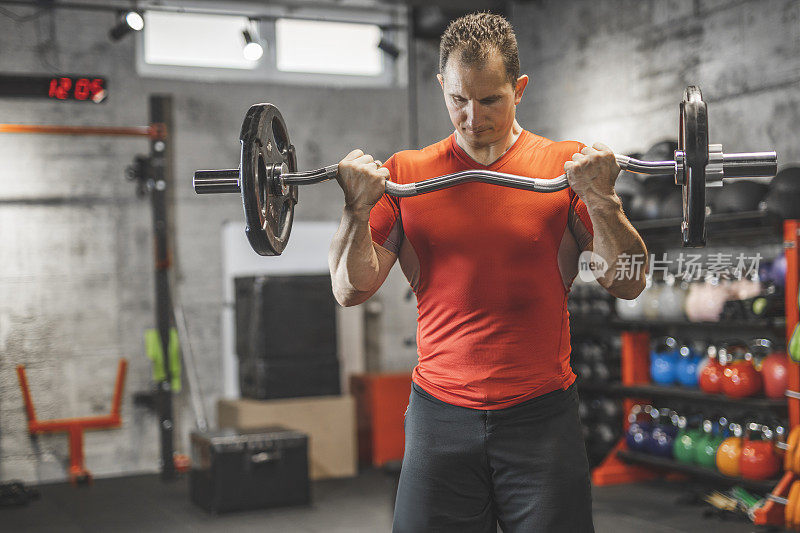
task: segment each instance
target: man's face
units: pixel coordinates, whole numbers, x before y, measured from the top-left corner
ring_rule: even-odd
[[[527,76],[519,77],[515,87],[510,83],[501,56],[497,53],[491,53],[485,65],[467,65],[460,60],[460,51],[456,50],[452,53],[447,62],[444,73],[438,76],[444,95],[445,102],[452,123],[465,142],[476,148],[483,147],[502,142],[506,139],[513,125],[515,117],[515,107],[521,99],[528,80]]]

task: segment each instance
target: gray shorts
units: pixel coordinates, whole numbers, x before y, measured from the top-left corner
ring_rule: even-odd
[[[593,532],[589,470],[577,409],[578,399],[575,384],[566,390],[554,391],[509,408],[497,410],[479,410],[455,406],[436,399],[414,383],[405,420],[405,451],[396,499],[393,527],[395,533],[451,532],[458,533],[496,533],[498,522],[504,533],[533,532]]]

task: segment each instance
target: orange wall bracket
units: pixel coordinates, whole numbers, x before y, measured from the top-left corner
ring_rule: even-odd
[[[116,428],[121,426],[120,408],[127,366],[126,359],[120,358],[111,408],[109,415],[43,420],[37,419],[25,371],[24,365],[17,365],[17,372],[25,406],[28,422],[28,430],[31,435],[46,433],[65,432],[69,434],[70,452],[70,465],[69,470],[70,480],[74,485],[91,483],[92,475],[84,466],[83,440],[83,431],[87,429],[93,429]]]

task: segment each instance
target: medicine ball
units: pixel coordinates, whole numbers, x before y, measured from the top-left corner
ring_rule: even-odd
[[[765,200],[767,209],[770,213],[774,214],[783,219],[796,219],[800,218],[800,166],[791,166],[783,169],[772,179],[769,185],[769,191]]]
[[[766,195],[769,188],[766,184],[748,180],[727,181],[722,187],[715,187],[707,189],[708,202],[712,209],[712,213],[739,213],[747,211],[755,211],[759,210],[759,205]]]

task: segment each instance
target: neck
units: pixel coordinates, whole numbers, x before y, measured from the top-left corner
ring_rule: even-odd
[[[455,132],[455,139],[457,144],[461,148],[476,162],[486,166],[490,165],[499,159],[515,143],[523,129],[515,119],[511,128],[506,135],[497,141],[486,145],[475,145],[469,144],[459,133],[457,129]]]

